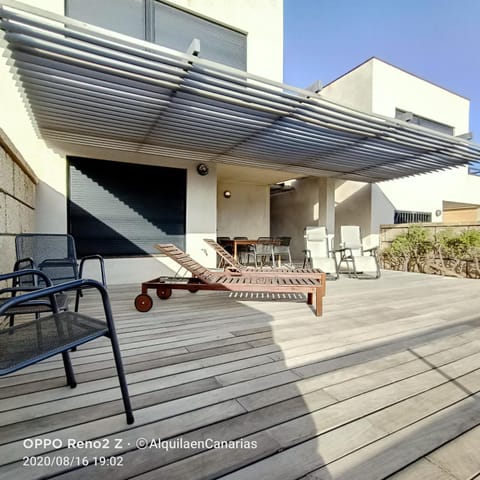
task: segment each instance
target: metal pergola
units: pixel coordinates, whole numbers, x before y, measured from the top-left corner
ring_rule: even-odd
[[[360,112],[326,100],[319,94],[278,83],[193,56],[115,33],[12,1],[7,0],[0,2],[0,25],[13,62],[13,72],[24,91],[39,131],[46,140],[201,161],[261,167],[307,175],[323,175],[348,180],[375,182],[452,167],[480,160],[480,146],[467,140],[439,133],[398,120]]]

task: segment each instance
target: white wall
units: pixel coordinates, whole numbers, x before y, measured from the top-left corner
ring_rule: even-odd
[[[217,194],[217,235],[233,237],[236,236],[244,236],[254,239],[260,236],[269,236],[270,220],[269,186],[264,184],[224,182],[219,182]],[[227,190],[231,192],[231,198],[225,198],[223,194]]]
[[[434,84],[377,59],[372,59],[373,70],[372,85],[372,112],[394,118],[396,108],[454,127],[454,135],[459,135],[469,131],[469,100]]]
[[[457,202],[462,203],[480,204],[480,177],[468,174],[468,167],[463,166],[443,171],[422,175],[411,178],[400,179],[392,181],[382,182],[377,185],[397,210],[413,210],[431,212],[433,222],[443,222],[442,216],[436,216],[435,212],[443,209],[443,201]]]
[[[283,77],[283,0],[170,0],[171,3],[193,11],[248,33],[247,38],[247,71],[254,74],[278,81],[282,81]]]
[[[365,247],[374,246],[376,240],[371,231],[371,206],[372,186],[368,183],[348,181],[338,181],[336,186],[335,193],[335,248],[338,248],[341,241],[340,230],[340,225],[359,225],[361,230],[362,238]]]
[[[327,99],[361,111],[371,113],[372,109],[372,86],[373,62],[366,62],[361,68],[357,68],[345,74],[329,84],[325,85],[320,94]]]
[[[454,127],[454,135],[459,135],[469,131],[469,100],[434,84],[376,58],[372,58],[324,87],[320,94],[326,98],[365,112],[378,114],[394,118],[396,108]]]

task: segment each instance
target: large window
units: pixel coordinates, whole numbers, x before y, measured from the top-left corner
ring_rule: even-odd
[[[153,246],[158,243],[173,243],[183,249],[185,248],[186,190],[186,170],[133,164],[74,157],[69,157],[69,189],[68,216],[69,232],[74,236],[79,256],[98,253],[107,256],[121,256],[144,255],[158,252]]]
[[[157,0],[66,0],[66,14],[73,18],[137,38],[144,39],[185,53],[194,39],[200,40],[200,57],[246,71],[246,35],[243,33],[188,11]]]
[[[161,2],[155,1],[154,6],[155,10],[154,25],[154,41],[158,44],[181,51],[186,51],[194,38],[200,39],[200,57],[240,69],[246,71],[246,36],[241,33]]]
[[[142,39],[146,39],[146,9],[145,0],[66,0],[66,15],[72,18],[137,38]]]

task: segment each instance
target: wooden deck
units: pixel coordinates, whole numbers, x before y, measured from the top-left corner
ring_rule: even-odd
[[[169,301],[156,300],[152,311],[141,314],[133,308],[133,299],[139,292],[139,285],[111,287],[112,300],[136,421],[131,427],[125,421],[111,351],[105,339],[92,342],[72,354],[78,385],[76,389],[65,388],[61,360],[53,359],[0,379],[0,478],[15,480],[56,476],[67,479],[125,478],[190,480],[215,478],[257,480],[301,479],[404,479],[443,480],[480,478],[480,282],[386,271],[380,280],[357,280],[344,278],[327,284],[323,317],[316,317],[303,298],[292,297],[273,300],[230,298],[228,293],[175,291]],[[100,444],[75,449],[67,447],[67,440],[100,440]],[[82,312],[93,313],[98,310],[90,294],[83,301]],[[45,444],[31,449],[27,439],[54,440],[59,449]],[[152,448],[138,449],[135,444],[146,439]],[[78,468],[77,463],[96,461],[97,465]],[[25,466],[24,458],[34,455],[33,466]],[[169,440],[169,448],[158,448],[160,440]],[[103,464],[111,455],[118,466]],[[223,448],[210,448],[215,441],[224,442]]]

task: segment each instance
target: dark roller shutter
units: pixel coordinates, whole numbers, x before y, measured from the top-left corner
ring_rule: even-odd
[[[69,157],[69,194],[68,211],[69,231],[75,238],[79,256],[98,253],[107,257],[114,256],[144,255],[159,252],[153,247],[157,243],[173,243],[183,249],[185,248],[186,188],[186,170],[89,159],[83,158]]]

